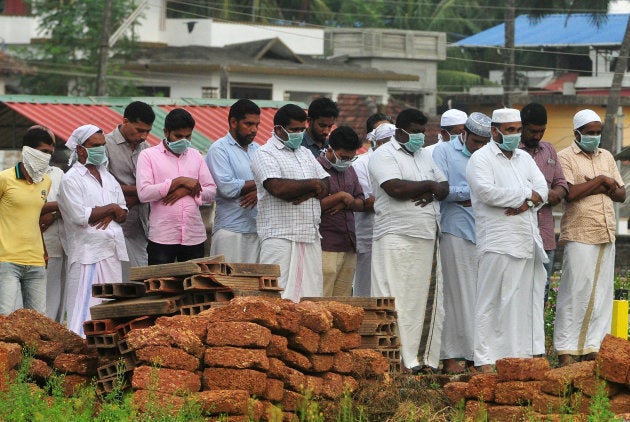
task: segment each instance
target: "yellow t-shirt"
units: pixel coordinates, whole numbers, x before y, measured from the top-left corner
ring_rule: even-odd
[[[0,261],[13,263],[22,265],[45,266],[43,242],[39,226],[39,219],[42,207],[45,203],[51,184],[50,179],[46,174],[41,182],[32,184],[28,183],[19,172],[18,166],[0,172]]]

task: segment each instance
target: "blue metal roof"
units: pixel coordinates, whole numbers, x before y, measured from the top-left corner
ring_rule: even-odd
[[[598,27],[591,20],[591,14],[553,14],[543,17],[537,21],[530,20],[527,14],[519,16],[515,19],[515,47],[533,47],[550,46],[557,47],[580,46],[613,46],[621,44],[630,14],[609,14],[607,20]],[[471,47],[504,47],[504,38],[505,24],[501,24],[456,42],[452,46]]]

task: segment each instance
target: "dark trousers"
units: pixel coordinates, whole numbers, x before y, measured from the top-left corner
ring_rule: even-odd
[[[204,243],[196,245],[162,244],[156,243],[149,240],[147,245],[148,261],[148,265],[154,265],[177,262],[180,262],[203,257],[204,255]]]

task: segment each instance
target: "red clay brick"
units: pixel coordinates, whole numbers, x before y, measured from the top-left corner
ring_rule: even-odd
[[[320,334],[320,338],[317,352],[322,353],[335,353],[339,352],[344,341],[344,335],[338,328],[333,328]]]
[[[270,378],[266,379],[265,391],[263,397],[268,400],[275,402],[279,402],[282,400],[284,391],[284,383],[282,380]]]
[[[282,358],[286,353],[288,349],[288,341],[286,337],[278,335],[273,334],[268,345],[266,350],[268,357]]]
[[[364,378],[381,375],[389,371],[389,363],[385,357],[382,354],[375,350],[369,349],[355,349],[350,351],[353,362],[353,368],[352,373],[360,378]]]
[[[248,409],[248,404],[250,397],[249,392],[245,390],[212,390],[208,391],[202,391],[193,395],[193,398],[200,404],[202,412],[213,415],[223,414],[236,415],[243,415],[247,413]]]
[[[50,341],[38,340],[36,343],[35,357],[36,357],[51,363],[61,354],[65,353],[65,346],[61,342],[55,341]]]
[[[546,415],[534,412],[529,414],[527,420],[531,420],[549,422],[587,422],[588,415],[584,414],[548,414]]]
[[[355,332],[350,333],[343,333],[343,338],[340,344],[340,350],[347,351],[361,347],[362,342],[362,338],[360,334]]]
[[[494,396],[498,378],[496,374],[491,373],[487,374],[476,374],[470,379],[467,392],[467,398],[489,402],[494,401]]]
[[[543,414],[565,413],[570,403],[568,399],[564,397],[560,397],[553,395],[548,394],[541,392],[536,392],[533,399],[532,404],[533,409],[537,412]]]
[[[444,386],[444,392],[447,397],[452,405],[455,405],[461,401],[466,399],[466,395],[468,387],[468,383],[464,382],[450,382]]]
[[[200,378],[197,374],[187,371],[177,370],[165,368],[158,368],[147,366],[139,366],[134,369],[132,380],[132,386],[134,389],[147,390],[153,390],[168,394],[183,395],[193,392],[198,392],[201,388],[201,382]]]
[[[496,384],[494,400],[497,404],[512,405],[525,405],[530,403],[533,401],[534,393],[541,390],[542,381],[508,381],[506,382],[500,382]]]
[[[311,368],[309,369],[313,372],[326,372],[331,370],[334,364],[334,359],[335,355],[329,354],[313,354],[308,356],[311,363]]]
[[[465,420],[478,421],[483,421],[487,420],[487,404],[483,402],[475,400],[467,400],[465,408]]]
[[[205,349],[203,344],[196,334],[189,330],[181,328],[157,325],[149,328],[132,330],[127,334],[126,339],[127,343],[130,348],[135,350],[151,346],[170,346],[179,348],[192,355],[201,358]]]
[[[281,400],[282,409],[286,411],[295,411],[299,409],[304,403],[305,398],[302,394],[288,390],[284,391],[282,402]]]
[[[600,369],[599,376],[609,381],[619,383],[628,383],[628,376],[630,368],[630,343],[626,340],[612,336],[607,334],[602,342],[598,356],[598,360],[600,363]]]
[[[208,318],[206,317],[195,315],[196,316],[174,315],[176,316],[165,317],[167,316],[156,318],[155,325],[161,326],[167,328],[173,328],[192,332],[199,340],[203,341],[206,339],[208,323]]]
[[[66,354],[61,354],[55,359],[53,367],[63,373],[73,373],[81,375],[92,376],[96,375],[96,369],[98,365],[98,359],[84,355]]]
[[[353,359],[351,353],[347,352],[340,351],[334,355],[333,365],[332,370],[335,372],[342,374],[348,374],[352,372],[353,366]]]
[[[256,369],[266,371],[269,367],[269,363],[265,349],[249,349],[234,347],[210,347],[206,349],[204,356],[204,362],[206,366],[245,369],[243,368]]]
[[[293,334],[297,333],[301,326],[301,314],[298,309],[299,305],[287,299],[279,300],[275,303],[280,307],[280,311],[276,314],[278,325],[274,327],[274,331],[285,334]]]
[[[317,395],[317,396],[321,395],[324,387],[324,379],[319,376],[308,375],[304,375],[304,388],[312,393],[312,395]]]
[[[28,374],[32,379],[40,382],[45,381],[51,376],[53,372],[52,368],[48,366],[46,362],[42,360],[35,358],[31,360],[29,369]]]
[[[357,390],[359,386],[359,384],[357,380],[353,377],[352,376],[342,375],[344,390],[348,390],[349,392],[353,392]]]
[[[324,301],[326,302],[321,302],[332,315],[333,317],[333,326],[344,332],[358,331],[364,319],[364,312],[363,308],[349,305],[344,303],[332,301]]]
[[[200,365],[200,359],[180,349],[168,346],[149,346],[135,351],[136,359],[138,364],[145,364],[151,366],[158,366],[164,368],[183,370],[193,372],[198,369]]]
[[[223,322],[251,322],[259,324],[269,328],[276,327],[278,323],[276,315],[282,309],[278,305],[261,297],[239,297],[231,300],[230,304],[224,307],[214,309],[214,311],[211,315],[210,320],[211,323],[222,321]],[[200,315],[204,315],[203,311]]]
[[[265,373],[250,369],[214,368],[206,368],[203,372],[203,390],[233,390],[240,389],[247,390],[251,395],[262,396],[265,391],[267,377]]]
[[[260,400],[262,407],[263,413],[260,419],[262,421],[270,421],[277,422],[282,420],[282,412],[281,408],[267,400]]]
[[[618,394],[610,399],[611,411],[616,414],[626,413],[630,413],[630,393],[626,391]]]
[[[330,330],[333,326],[333,317],[329,310],[319,302],[312,302],[306,301],[300,303],[298,307],[301,317],[301,325],[306,327],[318,333],[321,333]]]
[[[205,339],[206,344],[210,346],[229,346],[251,348],[265,348],[269,345],[271,338],[271,331],[267,328],[255,323],[249,322],[215,322],[207,326],[207,336]]]
[[[270,364],[268,372],[269,377],[282,380],[287,388],[297,392],[301,391],[305,384],[305,378],[304,374],[296,370],[285,365],[281,360],[274,358],[270,358],[269,361]]]
[[[22,347],[18,344],[14,343],[10,343],[0,342],[0,349],[6,352],[8,361],[7,362],[9,370],[18,366],[22,359]]]
[[[66,374],[62,379],[62,388],[64,392],[64,397],[70,397],[78,392],[81,388],[90,385],[91,377],[75,374]]]
[[[289,336],[288,339],[289,348],[290,347],[301,352],[312,353],[316,353],[318,349],[319,345],[320,338],[319,334],[305,327],[300,327],[297,333]]]
[[[594,374],[590,376],[582,376],[574,378],[574,386],[586,395],[591,397],[597,395],[599,385],[603,383],[604,393],[609,398],[614,396],[620,392],[623,388],[623,385],[607,381],[601,378],[597,378]]]
[[[293,350],[289,349],[285,355],[282,360],[289,366],[299,370],[303,372],[311,370],[312,365],[309,359],[303,354]]]
[[[552,369],[546,372],[541,389],[545,393],[561,396],[565,395],[571,391],[573,386],[573,380],[577,377],[594,377],[595,373],[594,371],[595,363],[594,361],[585,361],[576,363],[559,368]]]
[[[527,407],[517,406],[495,405],[489,405],[487,409],[488,419],[490,421],[519,421],[528,420],[527,417],[529,410]]]
[[[343,378],[341,375],[329,372],[322,376],[324,383],[321,395],[325,398],[333,400],[337,398],[343,394],[344,383],[343,382]]]
[[[495,364],[498,378],[499,381],[519,381],[544,380],[545,372],[550,369],[549,363],[546,358],[506,358],[498,360]]]

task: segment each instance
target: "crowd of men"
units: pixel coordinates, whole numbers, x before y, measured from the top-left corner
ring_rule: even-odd
[[[596,356],[612,315],[615,244],[614,202],[625,202],[626,190],[611,153],[599,147],[602,125],[599,115],[588,109],[574,114],[572,145],[559,152],[542,139],[548,122],[545,107],[532,102],[521,109],[499,108],[489,116],[452,109],[441,114],[439,142],[425,147],[426,116],[418,109],[405,109],[393,120],[379,113],[367,119],[369,152],[357,157],[363,142],[351,127],[335,125],[340,111],[332,100],[318,97],[306,110],[289,103],[275,112],[271,137],[261,146],[255,142],[262,110],[253,102],[242,98],[230,107],[226,135],[212,144],[205,158],[190,144],[196,121],[188,111],[176,107],[165,116],[163,141],[152,147],[145,142],[156,117],[150,105],[137,101],[126,106],[121,124],[108,133],[90,123],[76,129],[65,144],[72,153],[67,173],[48,165],[56,142],[51,130],[35,125],[23,137],[23,160],[0,174],[0,314],[8,314],[21,305],[45,313],[81,335],[90,309],[99,300],[91,297],[92,284],[128,281],[130,267],[169,263],[203,257],[207,234],[199,207],[216,202],[210,252],[232,262],[279,264],[282,297],[296,302],[307,296],[360,296],[395,297],[403,365],[413,374],[437,371],[454,373],[466,370],[488,372],[499,358],[543,356],[545,352],[544,309],[556,246],[552,206],[563,204],[560,239],[564,247],[563,268],[558,295],[554,342],[561,365]]]

